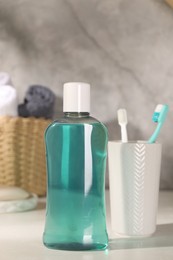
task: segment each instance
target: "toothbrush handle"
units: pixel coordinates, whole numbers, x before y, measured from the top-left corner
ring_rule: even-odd
[[[154,143],[156,140],[160,132],[162,126],[163,125],[159,123],[156,128],[154,132],[148,141],[148,143]]]
[[[122,125],[121,128],[121,138],[123,143],[129,142],[128,141],[127,130],[126,125]]]

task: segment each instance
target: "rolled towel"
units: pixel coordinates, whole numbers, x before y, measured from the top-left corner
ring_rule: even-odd
[[[8,85],[12,85],[12,83],[11,78],[9,74],[5,72],[0,72],[0,86]]]
[[[17,106],[18,105],[17,98],[17,93],[15,89],[9,85],[5,85],[7,86],[0,86],[0,116],[16,116],[18,115]]]
[[[28,88],[24,101],[24,104],[20,104],[18,107],[18,110],[19,116],[26,117],[34,116],[35,117],[43,117],[47,119],[53,117],[55,101],[55,95],[51,90],[46,87],[38,85],[33,85]]]

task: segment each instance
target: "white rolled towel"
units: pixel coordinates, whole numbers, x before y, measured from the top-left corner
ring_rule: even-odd
[[[11,78],[9,74],[5,72],[0,72],[0,86],[8,85],[12,85],[12,83]]]
[[[9,85],[4,85],[6,86],[0,86],[0,116],[17,116],[18,114],[18,108],[17,93],[16,89]]]

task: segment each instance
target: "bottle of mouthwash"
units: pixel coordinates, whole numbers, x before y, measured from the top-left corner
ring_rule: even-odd
[[[90,108],[90,85],[86,83],[74,82],[64,84],[64,89],[63,106],[64,116],[51,123],[46,131],[45,136],[47,167],[47,192],[46,221],[43,239],[44,244],[49,248],[68,250],[101,250],[106,249],[108,242],[108,238],[106,228],[105,201],[105,172],[107,152],[107,130],[105,126],[97,120],[89,116]]]

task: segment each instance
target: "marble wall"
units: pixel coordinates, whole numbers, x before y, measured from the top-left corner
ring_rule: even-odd
[[[133,140],[140,139],[146,140],[151,134],[154,129],[154,124],[151,119],[153,111],[157,103],[166,103],[170,105],[170,113],[159,139],[163,144],[163,157],[161,179],[161,188],[173,189],[173,10],[163,0],[66,0],[0,0],[0,70],[10,72],[14,83],[19,92],[19,97],[21,101],[29,84],[38,83],[49,86],[58,95],[57,112],[61,110],[62,100],[62,84],[67,81],[84,81],[92,83],[92,114],[108,125],[110,139],[120,139],[120,132],[117,122],[116,110],[120,107],[124,107],[128,110],[129,123],[128,127],[129,139]]]

